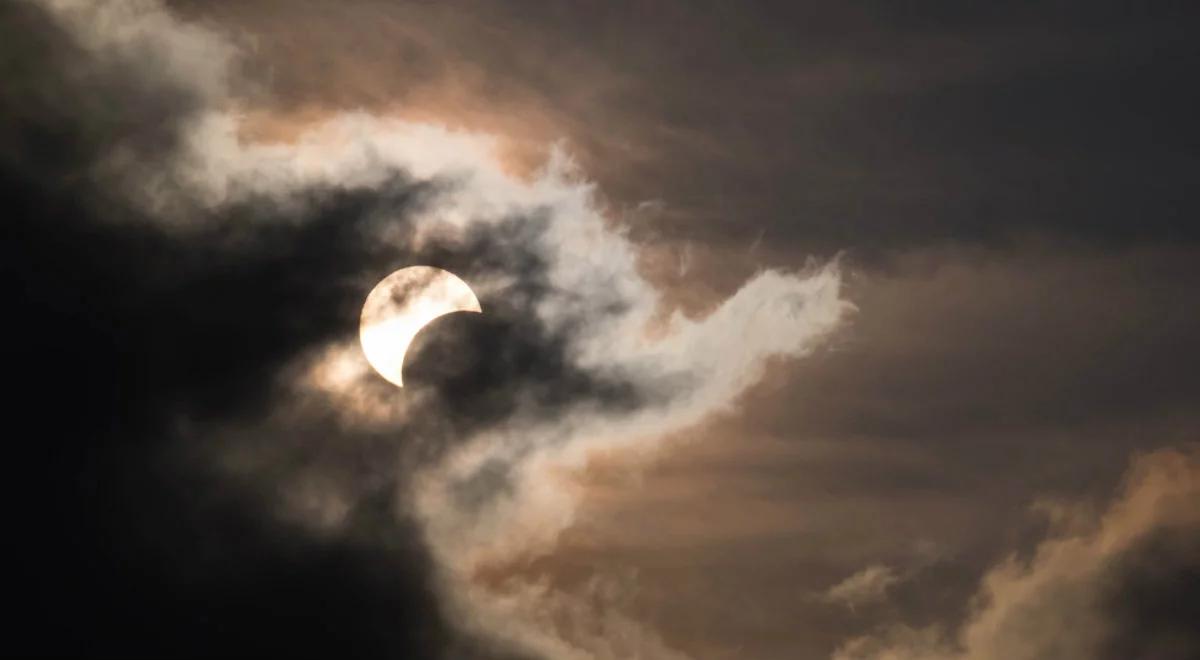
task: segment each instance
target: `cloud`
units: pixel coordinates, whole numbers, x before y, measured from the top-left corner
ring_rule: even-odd
[[[847,642],[835,655],[836,660],[1020,660],[1053,657],[1068,660],[1141,657],[1184,659],[1200,653],[1200,643],[1191,618],[1197,610],[1194,587],[1200,570],[1197,551],[1200,541],[1200,450],[1193,447],[1159,451],[1136,458],[1126,475],[1123,489],[1099,517],[1081,519],[1077,508],[1053,507],[1063,529],[1040,543],[1027,561],[1014,555],[989,570],[981,582],[968,619],[949,635],[937,625],[919,629],[897,626]]]
[[[601,588],[594,582],[574,588],[531,581],[516,568],[551,551],[578,514],[581,475],[597,452],[649,455],[662,448],[662,438],[732,409],[772,359],[806,356],[836,329],[852,308],[842,297],[838,263],[759,272],[704,318],[660,317],[661,295],[638,269],[638,247],[607,217],[594,189],[564,151],[555,151],[541,170],[522,178],[505,168],[490,137],[363,112],[340,113],[303,127],[288,141],[247,140],[236,43],[208,28],[180,21],[155,2],[129,0],[100,4],[60,1],[43,2],[74,61],[95,62],[97,74],[74,78],[50,61],[36,77],[56,115],[25,113],[30,128],[79,136],[89,149],[51,164],[36,176],[49,195],[72,179],[72,196],[87,212],[31,238],[41,250],[94,272],[116,310],[116,353],[142,356],[127,403],[138,444],[168,437],[173,469],[201,473],[215,485],[242,488],[256,505],[238,517],[288,526],[288,539],[263,553],[284,552],[289,544],[312,547],[316,572],[323,547],[343,548],[339,566],[360,556],[383,562],[382,575],[402,574],[416,610],[425,603],[421,579],[405,572],[427,558],[453,625],[510,650],[560,657],[626,657],[633,647],[655,658],[675,656],[656,634],[622,612],[618,598],[590,605]],[[505,339],[483,393],[454,396],[430,387],[401,406],[351,350],[358,306],[369,287],[397,266],[416,263],[445,267],[469,282]],[[94,96],[116,105],[124,88],[135,88],[155,111],[149,122],[127,122],[113,109],[103,117],[71,116],[62,99]],[[70,230],[81,237],[64,250],[49,235]],[[402,547],[393,565],[386,562],[387,548]],[[93,233],[111,244],[83,241]],[[387,578],[375,593],[386,600]]]
[[[888,589],[902,578],[893,569],[883,564],[873,564],[851,575],[842,581],[830,587],[824,595],[825,600],[844,605],[852,610],[863,605],[881,601],[885,598]]]
[[[234,15],[232,31],[184,20],[154,1],[5,3],[0,96],[0,179],[10,236],[0,255],[11,308],[12,427],[37,430],[10,448],[17,515],[32,532],[12,543],[25,570],[9,588],[34,624],[12,626],[38,652],[166,655],[188,638],[196,655],[287,654],[484,657],[516,648],[552,657],[673,656],[682,647],[701,657],[822,657],[867,617],[807,596],[830,586],[848,600],[880,598],[868,614],[907,623],[845,648],[926,657],[962,654],[958,609],[981,571],[1009,541],[1025,492],[1105,490],[1131,447],[1164,445],[1192,435],[1195,252],[1190,229],[1185,104],[1165,103],[1192,62],[1189,35],[1106,14],[1079,21],[1024,14],[1002,28],[956,12],[951,24],[882,20],[871,12],[762,16],[663,5],[665,21],[628,21],[615,12],[538,15],[408,4],[171,3],[205,17]],[[448,351],[476,366],[464,375],[437,372],[401,396],[369,370],[353,336],[361,299],[386,272],[416,262],[445,267],[469,280],[484,300],[486,320],[445,319],[427,329],[428,360]],[[1187,643],[1188,532],[1157,531],[1111,557],[1087,610],[1111,658],[1164,655]],[[609,515],[607,541],[596,538],[598,453],[619,470],[663,450],[665,434],[717,447],[705,467],[670,446],[676,470],[615,483],[625,504]],[[872,276],[850,282],[865,313],[844,330],[846,282],[839,264],[798,265],[796,244],[893,250],[848,263]],[[995,241],[1017,226],[1084,238],[1084,245],[1008,243],[982,250],[957,243],[896,252],[912,243]],[[543,144],[564,130],[573,142],[534,169],[506,160],[510,138]],[[748,397],[765,366],[808,354],[835,333],[838,349],[781,370]],[[1055,538],[1087,538],[1096,522],[1066,507]],[[661,23],[706,48],[704,67],[657,33]],[[605,208],[596,180],[624,204],[663,198],[632,214]],[[414,120],[421,116],[515,132],[490,136]],[[937,548],[936,564],[910,571],[912,544]],[[862,39],[825,39],[862,29],[887,57],[855,52]],[[1115,251],[1107,242],[1128,237],[1154,243]],[[927,66],[947,51],[959,55],[948,69]]]
[[[784,264],[800,249],[890,248],[958,240],[1004,246],[1014,233],[1047,232],[1097,242],[1196,240],[1193,156],[1187,148],[1198,137],[1179,81],[1198,65],[1187,26],[1196,16],[1196,8],[1181,5],[1131,13],[1108,1],[1089,7],[1083,23],[1077,7],[958,7],[941,2],[903,16],[882,2],[860,7],[775,3],[757,8],[671,0],[637,11],[600,5],[540,13],[493,0],[476,1],[464,12],[452,4],[351,2],[340,7],[261,1],[181,4],[195,13],[259,35],[253,59],[271,71],[273,103],[285,112],[325,112],[343,108],[394,108],[476,127],[539,146],[565,135],[591,176],[630,207],[651,197],[666,200],[669,212],[635,230],[697,245],[697,256],[714,243],[748,244],[761,227],[771,239],[759,262],[776,251]]]

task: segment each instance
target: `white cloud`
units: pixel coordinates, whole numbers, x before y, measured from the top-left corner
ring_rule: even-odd
[[[863,605],[881,601],[885,598],[887,590],[902,578],[890,567],[880,564],[873,564],[849,576],[826,591],[824,597],[827,601],[844,605],[852,609]]]

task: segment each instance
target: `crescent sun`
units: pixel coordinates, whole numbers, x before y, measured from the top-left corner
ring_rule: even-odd
[[[448,271],[428,266],[412,266],[395,271],[378,283],[368,295],[363,306],[360,321],[360,342],[366,359],[381,376],[399,387],[403,387],[403,366],[406,353],[412,341],[424,326],[443,315],[461,311],[482,313],[480,303],[471,288],[461,279]]]

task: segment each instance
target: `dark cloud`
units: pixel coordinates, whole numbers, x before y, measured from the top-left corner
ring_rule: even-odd
[[[1109,589],[1104,598],[1112,626],[1102,654],[1104,658],[1152,657],[1166,660],[1192,657],[1200,651],[1200,636],[1194,623],[1200,614],[1200,603],[1197,598],[1200,588],[1200,539],[1193,529],[1165,529],[1150,535],[1135,546],[1129,553],[1113,563]]]
[[[241,481],[220,477],[203,458],[246,425],[261,424],[286,394],[280,375],[290,361],[356,329],[360,304],[372,280],[424,256],[378,245],[367,232],[383,216],[395,231],[429,191],[400,174],[368,191],[319,186],[304,193],[302,205],[284,207],[267,198],[254,198],[217,210],[196,207],[204,223],[180,231],[123,196],[120,178],[102,169],[113,152],[130,147],[139,162],[132,172],[165,167],[179,152],[181,127],[204,101],[146,62],[97,59],[83,52],[34,6],[18,3],[0,10],[10,40],[5,46],[2,181],[6,212],[3,270],[9,308],[6,336],[13,355],[6,365],[14,394],[7,417],[14,436],[6,489],[18,506],[7,595],[17,614],[7,643],[10,653],[78,656],[193,657],[249,653],[315,656],[493,657],[447,625],[432,591],[430,562],[414,525],[395,504],[396,476],[375,485],[348,515],[346,531],[324,539],[286,522],[272,522],[270,495],[280,478],[337,442],[385,444],[381,459],[401,453],[406,433],[342,435],[292,446],[286,463]],[[504,238],[505,229],[470,243],[490,269],[505,270],[522,282],[534,281],[540,264],[521,255],[523,243]],[[544,341],[534,318],[522,315],[524,352],[546,362],[532,373],[548,388],[562,375],[561,342]],[[300,430],[268,423],[263,432],[277,438]],[[446,246],[428,257],[441,263],[458,260]],[[531,287],[525,305],[535,305],[540,292]],[[490,377],[507,379],[507,365]]]
[[[469,282],[504,278],[512,283],[480,301],[486,314],[454,314],[432,322],[415,337],[404,369],[414,388],[431,388],[443,405],[468,413],[451,417],[450,421],[459,427],[454,435],[463,436],[469,429],[495,423],[514,413],[519,405],[533,407],[523,414],[550,416],[563,413],[572,404],[584,400],[617,409],[632,410],[653,394],[613,375],[593,374],[571,364],[567,357],[569,335],[597,318],[579,318],[556,330],[547,329],[538,317],[538,305],[556,286],[547,275],[547,264],[535,246],[545,238],[546,224],[543,218],[512,218],[490,226],[473,229],[450,244],[435,240],[423,247],[417,261],[463,275]],[[606,312],[619,313],[618,307]]]
[[[1196,338],[1196,105],[1187,83],[1199,63],[1190,6],[1044,3],[981,7],[949,2],[844,4],[651,2],[513,6],[506,3],[172,3],[184,14],[247,40],[233,80],[248,128],[287,135],[334,110],[367,109],[499,133],[521,165],[562,136],[642,248],[642,267],[687,314],[704,315],[763,266],[798,267],[807,252],[843,251],[856,318],[808,362],[773,365],[764,383],[637,479],[592,470],[587,512],[552,556],[508,570],[575,587],[633,573],[629,612],[698,657],[823,657],[882,623],[957,631],[970,617],[980,578],[1011,553],[1027,561],[1052,535],[1027,507],[1047,494],[1101,508],[1116,487],[1132,453],[1195,440]],[[7,215],[0,259],[10,311],[9,500],[17,504],[9,596],[18,614],[9,650],[48,655],[212,656],[218,654],[492,657],[497,651],[461,631],[434,592],[435,563],[399,492],[413,465],[428,465],[470,435],[520,415],[555,421],[582,403],[616,414],[667,404],[674,381],[588,371],[571,360],[571,340],[596,321],[623,313],[619,294],[552,328],[538,316],[539,302],[560,295],[545,257],[549,215],[523,214],[415,245],[410,220],[455,184],[415,180],[397,167],[371,186],[306,182],[286,201],[263,191],[214,207],[189,198],[169,163],[187,158],[186,124],[214,105],[213,95],[153,51],[87,49],[30,3],[0,7],[6,41],[0,52],[0,184]],[[366,290],[388,271],[414,262],[443,267],[471,281],[510,281],[480,296],[487,315],[452,314],[428,326],[413,347],[409,378],[434,413],[381,427],[347,425],[334,402],[296,393],[295,365],[352,334]],[[1193,657],[1196,529],[1153,530],[1095,570],[1094,614],[1101,657]],[[513,485],[513,462],[494,461],[454,486],[462,507],[476,511]],[[821,596],[871,566],[894,579],[852,610]],[[129,191],[151,189],[171,204],[140,204]],[[370,396],[393,401],[389,384],[368,382]],[[313,530],[328,508],[338,524]]]

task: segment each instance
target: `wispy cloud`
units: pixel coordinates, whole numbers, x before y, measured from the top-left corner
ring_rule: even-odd
[[[824,595],[825,600],[854,609],[860,606],[881,601],[886,597],[888,589],[902,578],[893,568],[881,564],[873,564],[851,575],[829,588]]]

